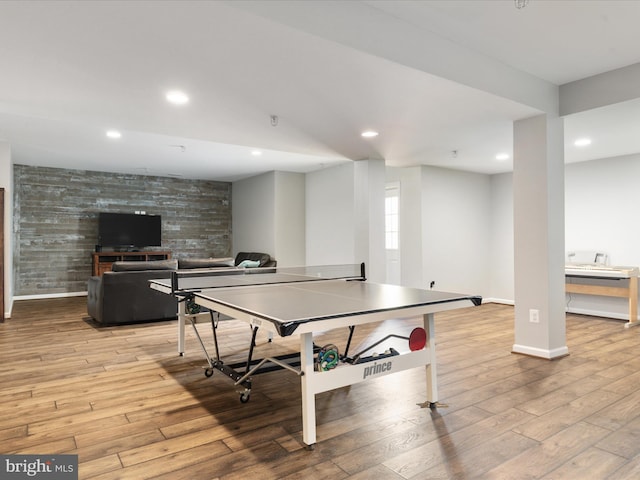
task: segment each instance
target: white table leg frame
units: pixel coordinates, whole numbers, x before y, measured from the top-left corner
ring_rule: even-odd
[[[302,376],[301,375],[302,398],[303,441],[307,446],[311,450],[316,442],[316,423],[315,400],[315,393],[310,383],[314,373],[313,333],[306,333],[301,335],[300,340],[300,356]]]
[[[178,352],[180,356],[183,356],[185,352],[185,328],[186,306],[186,301],[179,301],[178,304]]]
[[[427,347],[429,350],[429,362],[426,366],[426,378],[427,402],[428,406],[436,406],[438,401],[437,374],[437,365],[436,352],[435,337],[434,314],[430,313],[423,316],[424,328],[427,335]]]
[[[195,330],[195,323],[197,323],[197,319],[206,317],[208,320],[210,317],[210,312],[207,311],[194,314],[186,314],[186,302],[182,301],[178,303],[178,352],[179,356],[184,356],[185,352],[186,320],[189,319],[192,323]]]
[[[305,333],[300,336],[301,368],[303,443],[311,450],[316,442],[316,424],[315,395],[324,392],[365,381],[369,379],[387,375],[418,367],[426,367],[427,393],[427,406],[436,406],[438,400],[434,324],[434,313],[423,315],[424,326],[427,336],[427,344],[424,349],[354,365],[342,363],[337,368],[324,372],[314,371],[313,333]]]

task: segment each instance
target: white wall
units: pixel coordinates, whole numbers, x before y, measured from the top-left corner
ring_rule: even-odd
[[[232,245],[234,257],[240,251],[269,253],[275,257],[275,236],[274,232],[275,220],[275,172],[271,172],[235,182],[232,186],[232,230],[233,234]]]
[[[403,168],[387,168],[387,182],[400,182],[400,214],[401,276],[403,285],[429,289],[430,281],[435,281],[434,289],[476,294],[488,296],[490,292],[487,276],[490,269],[491,226],[491,176],[432,167],[422,166]]]
[[[640,177],[640,154],[567,165],[565,176],[565,222],[566,228],[565,241],[567,250],[596,250],[608,253],[610,264],[617,265],[633,265],[640,266],[640,225],[638,221],[640,198],[638,194],[638,184]]]
[[[401,245],[402,281],[404,285],[428,288],[430,280],[436,280],[436,289],[479,294],[487,298],[512,304],[514,298],[513,243],[513,196],[512,173],[489,176],[431,167],[386,168],[386,181],[400,181],[401,209]],[[357,247],[357,210],[354,189],[356,172],[351,163],[299,176],[274,172],[233,183],[233,238],[234,252],[241,250],[267,251],[285,265],[348,263],[364,261]],[[611,264],[640,266],[639,229],[636,184],[640,175],[640,154],[567,165],[565,171],[565,192],[566,250],[597,250],[609,253]],[[572,295],[568,302],[569,310],[626,319],[627,307],[624,299]],[[293,259],[301,256],[304,248],[306,256],[299,261]]]
[[[424,286],[427,282],[424,278],[424,271],[420,268],[415,267],[423,263],[422,229],[422,167],[397,168],[387,167],[387,181],[400,184],[400,198],[399,209],[400,215],[399,226],[401,285],[419,287]]]
[[[637,240],[640,236],[640,224],[638,220],[638,203],[637,184],[640,177],[640,154],[603,159],[565,165],[565,251],[580,250],[602,251],[609,254],[609,264],[640,266],[640,248]],[[492,177],[492,209],[493,215],[492,238],[491,296],[513,302],[513,255],[511,246],[513,235],[513,194],[511,184],[511,173]],[[624,319],[628,319],[628,307],[626,299],[575,294],[566,296],[567,311]]]
[[[494,301],[513,304],[514,294],[514,260],[513,205],[513,174],[492,175],[490,180],[491,200],[489,222],[490,220],[490,249],[488,274],[490,295]]]
[[[275,226],[275,241],[273,255],[277,260],[279,266],[298,266],[306,264],[305,253],[305,215],[306,211],[305,192],[305,175],[297,173],[275,172],[275,202],[274,206]]]
[[[375,282],[382,283],[386,281],[385,219],[385,166],[383,160],[365,160],[354,162],[354,171],[355,227],[356,230],[354,258],[359,258],[366,263],[367,273],[367,278]]]
[[[422,167],[422,199],[423,225],[422,232],[424,283],[423,288],[428,288],[431,281],[436,281],[434,289],[482,295],[484,297],[490,294],[487,279],[489,268],[491,210],[490,177],[486,175],[463,172],[433,167]]]
[[[241,251],[258,252],[267,253],[277,260],[279,266],[296,266],[305,264],[305,175],[297,173],[270,172],[234,182],[232,186],[232,225],[233,237],[232,242],[234,255]]]
[[[355,247],[355,228],[354,169],[353,163],[341,165],[306,174],[306,264],[312,265],[360,263],[365,260],[356,256]]]
[[[8,143],[0,141],[0,187],[5,188],[5,194],[4,201],[5,205],[4,212],[4,278],[5,318],[10,318],[13,301],[13,240],[12,230],[13,220],[13,170],[11,158],[11,151]]]
[[[610,265],[623,265],[640,266],[640,222],[638,222],[638,180],[640,176],[640,154],[611,158],[568,165],[565,174],[565,198],[566,250],[588,250],[608,253]],[[628,305],[624,299],[579,295],[567,295],[567,307],[570,312],[601,315],[624,319],[628,319]]]
[[[307,211],[306,239],[307,265],[366,263],[367,278],[375,282],[385,282],[386,266],[384,243],[384,215],[385,171],[384,162],[380,160],[363,160],[310,173],[306,177],[306,203]]]

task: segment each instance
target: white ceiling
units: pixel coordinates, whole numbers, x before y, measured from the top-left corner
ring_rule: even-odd
[[[512,121],[540,113],[535,108],[409,67],[412,62],[392,61],[356,48],[337,33],[341,22],[354,29],[362,11],[376,17],[381,37],[360,40],[379,47],[392,39],[383,36],[387,23],[431,36],[554,85],[558,85],[640,62],[640,1],[532,0],[526,8],[518,11],[511,0],[310,2],[176,1],[0,2],[0,137],[11,144],[13,163],[230,181],[271,170],[305,172],[351,160],[383,157],[390,166],[428,164],[485,173],[509,172],[512,163],[495,161],[496,153],[512,151]],[[640,100],[570,116],[565,120],[566,162],[640,153]],[[181,108],[164,101],[165,91],[178,88],[188,93],[192,101]],[[576,136],[592,136],[592,146],[578,151],[571,144]],[[381,133],[376,139],[364,140],[359,133],[369,127]],[[119,140],[107,139],[106,129],[119,129],[123,135]],[[333,22],[322,25],[317,8],[329,14]],[[291,12],[285,22],[278,8]],[[264,152],[259,158],[250,154],[255,148]],[[271,115],[278,115],[277,126],[272,126]]]

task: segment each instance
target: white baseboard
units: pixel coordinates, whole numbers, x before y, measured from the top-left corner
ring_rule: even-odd
[[[584,309],[572,307],[570,308],[565,308],[565,312],[568,313],[606,318],[617,319],[627,321],[629,321],[629,317],[627,313],[594,310],[592,309]],[[514,306],[515,304],[513,300],[489,297],[487,298],[483,298],[482,303],[494,303]],[[638,319],[640,321],[640,314]]]
[[[9,304],[5,304],[5,308],[8,310],[5,310],[4,314],[4,318],[6,319],[10,319],[11,317],[12,309],[13,305],[13,301],[11,298],[11,301],[6,302]]]
[[[88,292],[84,291],[85,292],[68,292],[62,293],[27,295],[14,296],[13,299],[15,301],[27,300],[44,299],[63,298],[70,297],[87,296]]]
[[[495,303],[509,305],[513,306],[514,305],[514,301],[512,300],[489,297],[487,298],[483,298],[482,304],[483,303]]]
[[[553,359],[565,356],[569,354],[568,347],[566,346],[550,350],[542,349],[534,347],[523,345],[514,344],[512,348],[512,353],[518,353],[527,355],[537,357],[548,359]]]
[[[610,312],[598,311],[589,309],[585,309],[575,308],[565,308],[566,312],[569,313],[599,317],[617,319],[622,320],[629,321],[629,314],[627,313]]]

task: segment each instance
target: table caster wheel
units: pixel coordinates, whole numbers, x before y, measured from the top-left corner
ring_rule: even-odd
[[[240,402],[243,403],[247,403],[250,399],[250,392],[247,391],[240,394]]]
[[[210,377],[212,376],[214,372],[213,369],[209,368],[207,368],[204,373],[206,377]]]

